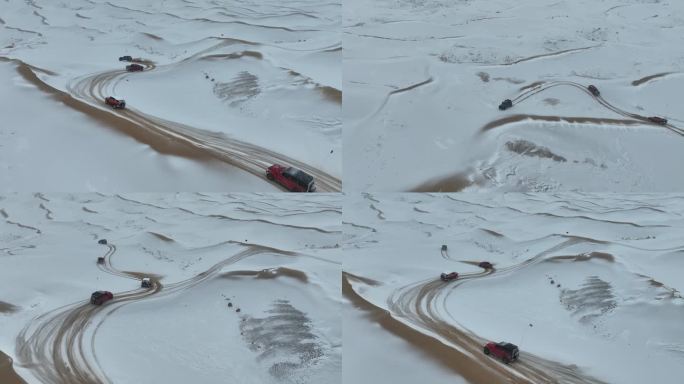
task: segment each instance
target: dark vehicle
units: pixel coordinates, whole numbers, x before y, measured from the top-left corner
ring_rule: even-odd
[[[115,109],[124,109],[126,104],[124,99],[118,99],[112,96],[110,96],[105,98],[105,103]]]
[[[505,99],[499,106],[499,110],[505,110],[511,108],[513,105],[512,101],[509,99]]]
[[[442,245],[441,247],[441,251],[447,251],[447,245]]]
[[[597,87],[593,85],[589,85],[587,88],[593,95],[597,97],[600,96],[600,93]]]
[[[107,240],[105,239],[100,239],[98,242],[98,244],[106,245],[107,244]]]
[[[668,122],[668,120],[661,117],[654,116],[646,118],[650,121],[650,122],[661,125],[666,125]]]
[[[100,256],[99,258],[98,256],[97,263],[100,264],[104,264],[105,262],[105,258],[104,256]]]
[[[487,269],[493,269],[493,267],[492,263],[485,261],[483,261],[478,264],[478,265],[480,268]]]
[[[119,61],[124,61],[129,62],[133,61],[133,58],[131,56],[125,55],[127,56],[123,56],[119,57]]]
[[[107,291],[97,291],[93,293],[92,293],[90,301],[91,304],[97,305],[101,305],[108,301],[113,299],[113,295],[111,292]]]
[[[146,277],[141,280],[141,287],[144,288],[151,288],[153,284],[152,283],[151,279],[148,277]]]
[[[143,71],[144,69],[145,68],[141,65],[137,64],[131,64],[126,66],[126,71],[130,72]]]
[[[457,272],[451,272],[449,273],[443,273],[440,275],[440,279],[443,281],[449,281],[457,279],[459,275]]]
[[[269,180],[273,180],[292,192],[315,192],[316,188],[313,177],[310,175],[298,169],[291,167],[285,167],[281,165],[275,164],[267,168],[266,176]]]
[[[500,359],[507,364],[514,361],[518,360],[519,355],[519,351],[517,346],[511,343],[503,342],[496,343],[492,342],[488,342],[484,347],[484,351],[485,355],[492,355]]]

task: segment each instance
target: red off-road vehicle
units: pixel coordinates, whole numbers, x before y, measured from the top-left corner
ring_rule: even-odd
[[[144,67],[142,65],[138,64],[131,64],[126,66],[126,70],[129,72],[143,71],[144,69]]]
[[[90,303],[96,305],[101,305],[108,301],[113,299],[113,295],[111,292],[107,291],[95,291],[97,292],[93,292],[91,296]]]
[[[266,176],[269,180],[273,180],[292,192],[314,192],[316,188],[313,177],[310,175],[298,169],[291,167],[285,167],[278,164],[274,164],[267,169]]]
[[[459,275],[457,272],[451,272],[449,273],[443,273],[440,275],[440,279],[443,281],[449,281],[457,279]]]
[[[486,355],[492,355],[500,359],[507,364],[514,361],[518,360],[519,355],[519,351],[517,346],[511,343],[503,342],[496,343],[490,342],[484,346],[483,350]]]
[[[112,96],[110,96],[105,98],[105,103],[110,106],[111,106],[115,109],[124,109],[126,104],[124,99],[118,99]]]
[[[597,97],[600,96],[600,93],[597,87],[593,85],[589,85],[587,88],[593,95]]]
[[[661,117],[654,116],[646,118],[651,122],[661,125],[666,125],[668,122],[668,120]]]

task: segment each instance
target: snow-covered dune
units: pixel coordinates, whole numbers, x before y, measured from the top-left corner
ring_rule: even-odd
[[[0,153],[1,184],[14,184],[13,190],[46,190],[61,191],[108,190],[124,191],[185,190],[191,184],[195,190],[276,191],[278,185],[263,181],[265,168],[276,162],[299,167],[320,180],[318,191],[339,191],[341,187],[341,73],[340,2],[298,1],[285,5],[278,1],[242,2],[188,1],[78,0],[65,3],[38,0],[3,2],[0,18],[0,72],[3,124],[0,134],[18,149]],[[48,170],[67,176],[63,179],[31,180],[24,175]],[[103,103],[107,95],[126,99],[126,110],[114,110]],[[129,56],[144,67],[143,72],[127,73],[121,56]],[[102,157],[101,146],[108,150],[106,161],[96,159],[89,168],[74,160]],[[134,159],[141,167],[128,166]],[[54,159],[60,159],[59,166],[50,164]]]
[[[350,0],[344,4],[344,106],[345,188],[351,190],[400,191],[448,191],[469,190],[532,191],[579,190],[589,191],[644,192],[683,190],[684,178],[676,176],[684,158],[684,118],[680,105],[684,63],[681,49],[684,3],[634,0],[579,1],[401,0],[364,1]],[[646,119],[654,115],[669,119],[669,125],[661,126]],[[497,108],[504,99],[512,99],[513,107],[503,112]],[[594,96],[587,88],[591,83],[597,87],[601,96]]]
[[[0,198],[0,352],[0,378],[11,377],[13,370],[29,383],[124,383],[137,381],[179,383],[198,380],[204,383],[341,383],[342,342],[340,285],[341,201],[338,195],[321,194],[300,199],[292,195],[225,195],[196,193],[169,195],[141,194],[112,195],[90,194],[55,194],[13,195]],[[98,290],[112,291],[114,298],[98,307],[89,303],[91,293]],[[151,278],[151,287],[140,287],[143,277]]]
[[[373,339],[413,350],[409,353],[392,355],[395,365],[430,364],[439,366],[424,371],[425,381],[438,382],[450,371],[471,383],[513,382],[520,383],[562,382],[567,383],[678,383],[683,372],[684,333],[680,325],[684,310],[682,270],[684,195],[604,195],[569,193],[552,195],[536,194],[473,195],[377,194],[349,199],[344,214],[345,231],[343,294],[354,307],[358,318],[345,327],[345,333],[353,333],[357,323],[365,335],[369,326],[377,327]],[[513,342],[521,350],[520,360],[507,365],[484,355],[483,346],[488,340]],[[373,351],[356,344],[345,344],[345,356],[353,355],[351,371],[372,370]],[[461,275],[453,282],[440,281],[440,273],[456,271]],[[493,270],[477,266],[482,261],[493,263]],[[411,382],[399,376],[391,382]]]

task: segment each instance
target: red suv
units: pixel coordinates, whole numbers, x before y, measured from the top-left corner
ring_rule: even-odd
[[[108,301],[113,299],[113,295],[111,292],[107,291],[95,291],[97,292],[93,292],[91,296],[90,303],[96,305],[101,305]]]
[[[486,355],[492,355],[500,359],[507,364],[513,361],[518,360],[519,355],[519,351],[517,346],[511,343],[503,342],[496,343],[490,342],[485,345],[483,350]]]
[[[118,99],[112,96],[110,96],[105,98],[105,103],[115,109],[124,109],[125,107],[125,100],[121,99]]]
[[[269,180],[273,180],[292,192],[315,192],[316,188],[313,177],[310,175],[298,169],[291,167],[285,167],[278,164],[274,164],[267,169],[266,176]]]

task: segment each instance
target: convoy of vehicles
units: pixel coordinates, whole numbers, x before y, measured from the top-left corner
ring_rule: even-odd
[[[485,355],[490,355],[502,360],[506,365],[514,361],[518,360],[519,355],[519,351],[517,346],[511,343],[505,342],[493,343],[495,342],[488,342],[483,349]]]
[[[664,118],[655,116],[654,116],[646,118],[651,122],[660,125],[666,125],[668,122],[668,120]]]
[[[478,265],[480,268],[487,269],[493,269],[493,265],[491,262],[485,261],[483,261],[478,264]]]
[[[289,191],[294,192],[315,192],[316,188],[313,177],[310,175],[300,170],[293,167],[287,167],[278,164],[274,164],[267,169],[266,174],[267,178],[276,182],[281,185]]]
[[[107,291],[95,291],[97,292],[93,292],[91,296],[90,303],[94,305],[101,305],[108,301],[113,299],[113,295],[111,292]]]

